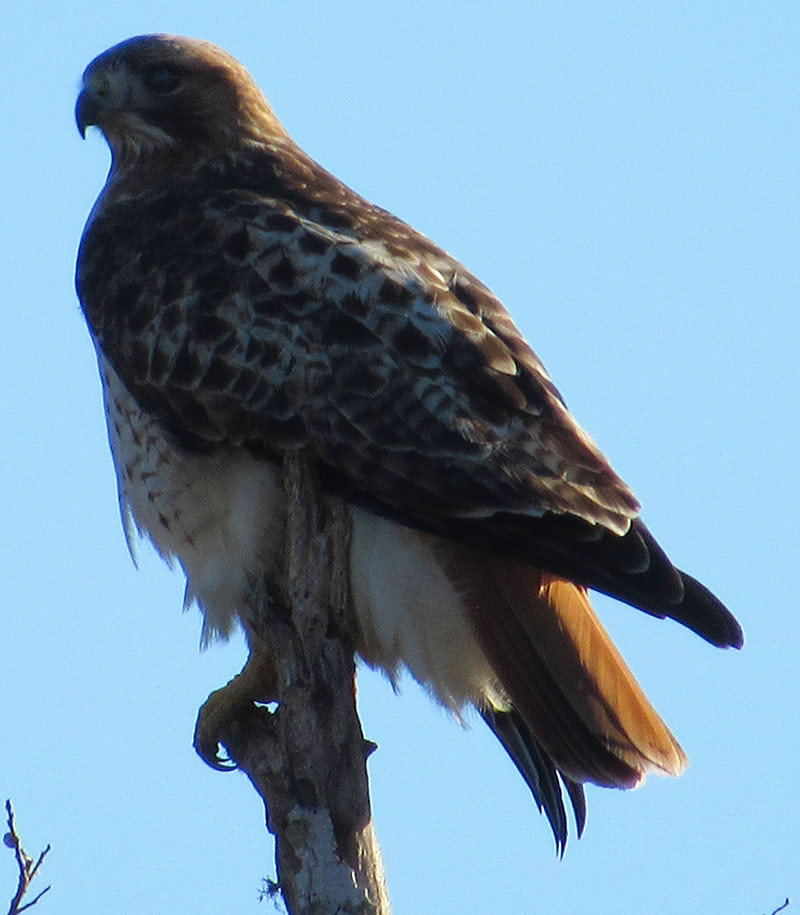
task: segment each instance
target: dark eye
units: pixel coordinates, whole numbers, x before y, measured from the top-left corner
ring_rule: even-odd
[[[173,91],[180,85],[183,80],[183,74],[169,66],[160,65],[151,68],[144,75],[144,81],[145,85],[150,91],[161,94],[165,94]]]

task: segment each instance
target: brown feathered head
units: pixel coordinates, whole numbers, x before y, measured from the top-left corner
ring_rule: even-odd
[[[82,88],[76,104],[76,120],[82,137],[89,126],[98,126],[107,138],[116,167],[122,168],[149,154],[191,149],[195,153],[220,151],[242,143],[288,140],[288,135],[246,69],[233,57],[209,42],[166,35],[147,35],[133,38],[116,45],[93,60],[83,74]]]

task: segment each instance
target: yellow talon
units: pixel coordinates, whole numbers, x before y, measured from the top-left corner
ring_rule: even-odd
[[[272,665],[263,654],[251,651],[247,661],[241,672],[230,680],[225,686],[213,691],[199,710],[194,733],[193,745],[199,756],[212,768],[219,771],[229,771],[236,768],[236,764],[219,754],[220,736],[225,724],[255,702],[268,702],[273,700],[275,691]]]

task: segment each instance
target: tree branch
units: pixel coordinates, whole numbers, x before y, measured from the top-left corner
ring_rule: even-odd
[[[4,836],[4,844],[14,850],[19,872],[17,890],[11,901],[8,915],[16,915],[31,908],[51,889],[49,885],[28,902],[22,905],[23,899],[51,848],[49,843],[35,861],[25,852],[16,828],[15,816],[11,800],[7,799],[5,803],[7,818],[8,831]]]
[[[324,499],[313,466],[302,456],[290,455],[284,461],[284,483],[288,504],[283,580],[254,582],[249,618],[244,620],[253,660],[259,656],[275,686],[277,709],[256,705],[227,724],[220,737],[231,759],[246,773],[265,803],[268,829],[275,835],[278,882],[290,915],[356,913],[389,914],[390,907],[381,858],[371,818],[366,759],[375,746],[364,739],[355,704],[355,666],[356,632],[349,590],[349,516],[341,502]]]

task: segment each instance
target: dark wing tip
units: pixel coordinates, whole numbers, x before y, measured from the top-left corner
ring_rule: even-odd
[[[684,587],[684,598],[677,606],[669,608],[669,616],[685,625],[716,646],[725,648],[730,647],[741,649],[744,643],[743,630],[734,616],[712,592],[697,580],[681,571]]]
[[[586,804],[582,785],[567,778],[556,769],[551,759],[535,739],[516,711],[501,711],[490,707],[481,710],[481,715],[511,758],[530,789],[539,811],[544,813],[552,829],[558,856],[562,858],[566,850],[568,831],[567,819],[559,779],[560,775],[572,804],[578,838],[583,833],[586,817]]]
[[[586,800],[583,785],[568,778],[562,774],[561,777],[571,801],[575,818],[577,837],[581,837],[585,828],[587,809]]]
[[[709,589],[692,577],[674,567],[658,543],[640,519],[636,519],[625,537],[617,538],[603,532],[603,544],[607,552],[607,564],[600,566],[598,579],[592,580],[590,575],[586,583],[655,616],[668,617],[684,625],[715,646],[742,648],[743,634],[739,623],[727,608]],[[644,571],[627,571],[625,562],[620,560],[618,555],[623,546],[627,554],[633,549],[625,544],[630,539],[643,548],[650,557]]]

